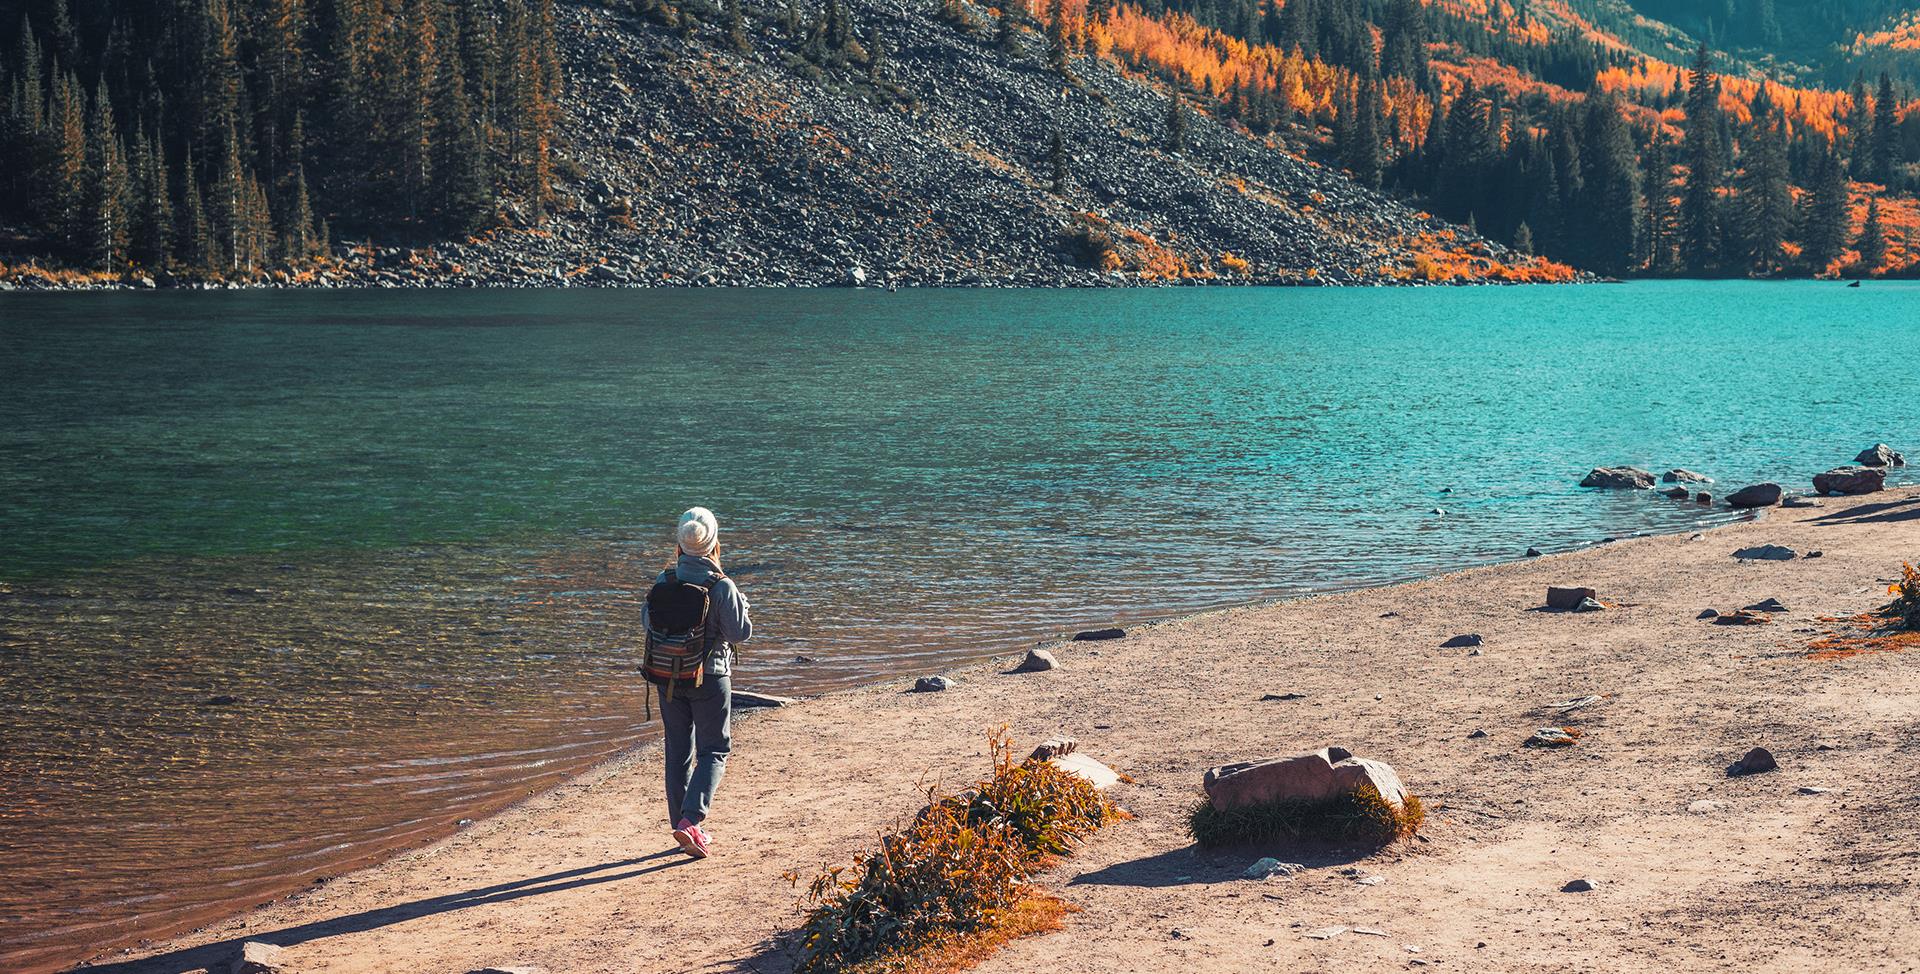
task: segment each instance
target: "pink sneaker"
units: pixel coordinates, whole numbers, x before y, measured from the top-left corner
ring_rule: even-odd
[[[696,859],[703,859],[709,857],[711,837],[698,826],[683,818],[674,830],[672,834],[682,851]]]

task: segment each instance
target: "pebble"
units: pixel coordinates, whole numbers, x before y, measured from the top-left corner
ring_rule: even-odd
[[[956,681],[944,676],[934,676],[918,678],[912,692],[938,692],[950,689],[956,685]]]
[[[1245,879],[1264,880],[1277,875],[1285,877],[1293,876],[1306,868],[1302,864],[1282,862],[1276,858],[1264,857],[1251,864],[1243,873]]]
[[[1831,792],[1831,788],[1815,786],[1802,786],[1796,792],[1801,795],[1819,795]]]
[[[1287,692],[1278,694],[1272,693],[1265,694],[1259,699],[1263,702],[1270,701],[1288,701],[1304,699],[1307,694],[1295,692]]]
[[[1456,648],[1475,647],[1483,645],[1484,641],[1482,636],[1476,633],[1458,635],[1449,639],[1441,645],[1441,648]]]
[[[1307,931],[1305,936],[1312,939],[1325,940],[1330,940],[1348,931],[1348,927],[1338,926],[1329,926]]]
[[[1487,737],[1489,735],[1482,729],[1476,729],[1466,736],[1469,739],[1482,739]]]
[[[1042,649],[1029,650],[1024,660],[1014,671],[1023,673],[1049,671],[1058,668],[1059,663],[1056,657],[1049,651]]]
[[[1571,880],[1561,888],[1561,892],[1578,893],[1592,891],[1595,887],[1592,881],[1582,878]]]

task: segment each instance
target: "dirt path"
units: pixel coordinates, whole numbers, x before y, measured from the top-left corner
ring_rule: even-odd
[[[295,972],[462,972],[490,965],[539,965],[553,972],[784,971],[791,965],[773,939],[795,924],[795,894],[780,874],[842,861],[892,820],[917,808],[923,781],[971,779],[985,767],[984,731],[1005,722],[1024,743],[1062,732],[1137,780],[1116,795],[1139,819],[1109,829],[1047,882],[1082,910],[1058,933],[1017,943],[988,962],[982,972],[1326,971],[1426,965],[1465,971],[1913,971],[1920,967],[1920,842],[1911,811],[1920,801],[1920,653],[1813,662],[1796,652],[1825,616],[1877,607],[1902,559],[1920,559],[1920,491],[1790,510],[1700,536],[1642,539],[1384,589],[1210,614],[1137,631],[1117,642],[1062,646],[1062,669],[1028,676],[966,669],[946,694],[902,694],[904,683],[834,695],[741,722],[714,824],[722,855],[697,864],[668,853],[654,752],[646,749],[436,845],[130,958],[104,958],[102,970],[174,973],[217,965],[244,939],[281,943]],[[1267,849],[1198,854],[1181,827],[1208,765],[1334,744],[1389,761],[1436,808],[1422,841],[1357,859],[1334,852],[1290,856],[1315,867],[1293,879],[1245,882],[1238,873]],[[1535,611],[1549,583],[1593,585],[1616,609],[1578,616]],[[1702,607],[1730,610],[1774,596],[1790,608],[1770,627],[1717,626],[1694,619]],[[1567,722],[1585,731],[1574,748],[1545,752],[1519,746],[1534,727]],[[1741,563],[1731,552],[1761,542],[1825,552],[1820,559]],[[1753,744],[1773,749],[1780,771],[1730,780],[1723,769]],[[1540,708],[1590,693],[1605,700],[1562,718]],[[1486,637],[1480,653],[1437,647],[1462,632]],[[1325,940],[1305,935],[1322,927],[1370,928]],[[1592,880],[1595,892],[1560,893],[1576,877]],[[1305,693],[1304,699],[1262,702],[1263,693]]]

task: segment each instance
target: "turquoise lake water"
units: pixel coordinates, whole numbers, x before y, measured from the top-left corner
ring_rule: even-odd
[[[802,693],[929,672],[1088,626],[1396,580],[1641,532],[1678,530],[1733,517],[1726,509],[1574,486],[1596,464],[1685,467],[1715,476],[1715,492],[1766,478],[1795,489],[1877,441],[1916,453],[1920,286],[1668,282],[1529,289],[810,292],[602,291],[8,295],[0,309],[0,969],[36,969],[76,959],[94,947],[207,919],[440,833],[644,738],[632,657],[638,593],[669,552],[673,517],[696,502],[719,512],[728,567],[756,605],[742,685]]]

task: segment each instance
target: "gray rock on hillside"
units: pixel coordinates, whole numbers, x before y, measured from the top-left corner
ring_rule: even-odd
[[[1715,483],[1712,478],[1702,474],[1682,468],[1675,468],[1664,473],[1661,478],[1664,483],[1686,483],[1709,484]]]
[[[1774,506],[1780,503],[1783,492],[1780,485],[1769,482],[1744,487],[1730,495],[1726,500],[1730,507],[1748,509]]]
[[[1581,487],[1612,489],[1648,489],[1654,486],[1654,475],[1647,471],[1629,466],[1608,468],[1594,468],[1580,483]]]
[[[1207,770],[1202,785],[1213,807],[1221,811],[1288,801],[1326,802],[1371,786],[1393,807],[1403,807],[1407,792],[1393,768],[1382,762],[1355,757],[1344,748],[1331,747],[1304,754],[1221,766]]]
[[[1875,467],[1896,467],[1905,465],[1904,455],[1895,451],[1886,444],[1881,443],[1860,452],[1855,459],[1856,464]]]
[[[1815,490],[1822,495],[1839,494],[1852,496],[1874,493],[1883,490],[1886,476],[1884,468],[1865,466],[1840,467],[1817,475],[1812,479]]]

